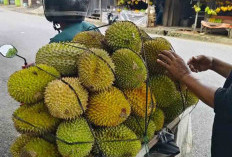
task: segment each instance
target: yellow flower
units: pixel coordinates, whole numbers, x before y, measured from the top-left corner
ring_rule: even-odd
[[[217,14],[218,13],[221,11],[221,8],[218,8],[215,10]]]

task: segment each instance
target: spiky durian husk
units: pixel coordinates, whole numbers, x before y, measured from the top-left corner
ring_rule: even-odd
[[[66,42],[68,43],[54,43],[48,44],[43,47],[40,49],[39,50],[36,55],[36,64],[44,64],[49,65],[55,68],[60,72],[62,76],[72,76],[77,74],[77,63],[78,57],[82,52],[83,54],[84,50],[77,47],[85,48],[86,47],[82,45],[77,43],[72,43]]]
[[[136,25],[131,22],[127,21],[122,21],[112,24],[106,31],[105,38],[108,45],[114,50],[115,50],[123,48],[127,48],[132,50],[138,53],[140,53],[140,52],[142,45],[140,34],[139,30]]]
[[[142,41],[145,42],[149,40],[153,40],[152,39],[143,29],[140,29],[140,33]]]
[[[36,138],[32,136],[27,134],[23,134],[18,137],[17,138],[11,146],[10,149],[10,151],[13,157],[20,157],[21,152],[23,147],[31,140],[31,139]]]
[[[75,92],[65,83],[60,80],[55,80],[49,83],[47,87],[46,86],[45,97],[45,103],[48,108],[51,115],[58,118],[67,119],[73,119],[82,114],[83,112],[79,103],[78,99],[76,95],[77,94],[80,100],[82,106],[84,110],[86,109],[88,98],[88,92],[84,89],[80,83],[78,78],[64,78],[61,80],[63,80],[69,84],[75,91]]]
[[[145,117],[146,113],[146,86],[145,82],[142,86],[142,87],[131,90],[126,90],[125,93],[130,104],[132,109],[133,114],[137,115],[141,117]],[[152,107],[155,112],[156,105],[156,101],[154,95],[153,96],[151,100],[151,95],[150,88],[148,88],[147,101],[147,115],[150,115],[152,109]]]
[[[20,157],[60,157],[60,155],[55,145],[48,142],[41,138],[37,138],[30,140],[22,149],[22,151]]]
[[[79,78],[83,85],[91,91],[100,91],[105,90],[111,87],[115,78],[113,73],[114,67],[112,60],[107,53],[107,52],[101,49],[90,49],[90,51],[87,51],[81,55],[78,64]]]
[[[143,48],[144,48],[142,54],[144,59],[147,63],[148,68],[149,72],[149,75],[152,76],[159,74],[164,74],[166,70],[164,67],[162,67],[158,62],[157,64],[158,55],[164,50],[169,50],[171,49],[171,45],[166,39],[162,38],[156,38],[152,40],[150,40],[145,42]]]
[[[150,87],[156,99],[157,106],[160,107],[167,107],[172,104],[175,99],[176,96],[178,92],[176,89],[174,82],[166,76],[162,75],[158,75],[160,76],[153,77],[151,78],[150,83]]]
[[[187,108],[187,106],[184,106],[184,102],[185,103],[180,93],[178,92],[174,98],[174,100],[173,100],[171,105],[170,106],[161,108],[164,113],[165,117],[165,122],[168,123],[172,121],[180,115],[183,111],[183,110]]]
[[[156,131],[160,131],[163,127],[164,126],[164,122],[165,118],[164,113],[161,109],[157,108],[156,109],[153,113],[151,117],[151,118],[154,122],[156,127]]]
[[[199,101],[199,99],[194,93],[187,89],[184,94],[185,96],[186,103],[187,107],[189,107],[193,105],[196,105]]]
[[[90,152],[94,143],[94,139],[92,135],[89,127],[85,119],[83,118],[77,118],[76,120],[68,122],[69,121],[61,123],[57,131],[57,136],[58,138],[70,143],[81,142],[91,142],[89,143],[83,143],[79,144],[69,145],[59,140],[57,140],[57,143],[58,149],[62,156],[75,157],[83,157],[87,156]]]
[[[140,57],[132,51],[128,49],[120,49],[113,53],[112,59],[115,65],[116,85],[121,89],[132,89],[141,87],[147,77],[147,73],[145,65]]]
[[[103,36],[100,32],[92,31],[85,31],[80,33],[79,33],[73,38],[73,42],[76,42],[80,44],[84,45],[88,48],[97,48],[102,49],[104,48],[102,42],[104,39],[104,34]]]
[[[56,79],[55,77],[48,74],[49,73],[50,73],[58,77],[60,76],[58,72],[55,68],[47,66],[48,65],[38,65],[38,67],[48,72],[48,73],[45,72],[41,70],[36,67],[29,67],[29,68],[18,71],[11,75],[8,81],[8,91],[11,96],[16,100],[19,102],[27,104],[33,104],[38,102],[42,100],[44,96],[44,92],[45,88],[49,82]]]
[[[145,118],[140,117],[133,115],[129,117],[123,124],[125,125],[134,132],[137,136],[142,142],[146,142],[143,140],[147,137],[144,137],[147,136],[149,140],[153,138],[154,136],[154,132],[155,134],[156,127],[153,121],[151,119],[149,122],[147,130],[147,134],[145,135]],[[147,118],[147,123],[149,119],[149,115]]]
[[[141,144],[135,133],[124,125],[120,125],[116,127],[107,128],[103,128],[96,131],[96,134],[98,142],[100,146],[100,148],[104,155],[108,157],[135,157],[141,148]],[[114,141],[112,142],[103,142],[105,141]],[[98,151],[95,147],[95,151],[97,152]],[[118,141],[121,140],[123,141]]]
[[[90,96],[88,108],[86,112],[88,117],[95,125],[100,126],[108,126],[108,127],[112,126],[116,126],[125,121],[130,114],[131,110],[131,108],[123,93],[119,90],[117,88],[113,87],[107,91],[104,91],[94,95]]]
[[[36,135],[40,135],[45,134],[45,133],[54,131],[58,125],[60,121],[59,119],[53,117],[49,114],[48,110],[44,104],[44,103],[41,102],[32,106],[28,105],[24,105],[19,107],[14,113],[13,115],[13,119],[16,130],[20,132],[21,133],[30,133]],[[25,123],[27,122],[31,123],[29,124]],[[29,125],[32,124],[33,126]]]

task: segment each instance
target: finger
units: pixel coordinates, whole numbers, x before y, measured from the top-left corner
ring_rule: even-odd
[[[189,65],[198,60],[197,59],[197,58],[198,57],[194,56],[186,63]]]
[[[157,59],[157,63],[159,63],[159,64],[167,69],[169,68],[169,65],[161,60],[159,59]]]
[[[162,54],[159,54],[158,56],[167,63],[170,64],[172,62],[171,59],[166,56]]]
[[[174,57],[179,58],[181,57],[177,54],[177,53],[173,51],[172,53]]]
[[[175,58],[172,53],[173,52],[169,51],[165,50],[166,51],[162,51],[162,55],[163,54],[172,60]]]
[[[197,72],[197,69],[193,68],[195,67],[191,65],[188,67],[190,68],[192,72]]]

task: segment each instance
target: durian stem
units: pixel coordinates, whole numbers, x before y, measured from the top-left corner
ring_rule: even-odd
[[[16,56],[23,59],[24,60],[24,64],[26,67],[27,63],[27,62],[25,58],[17,54],[16,55]]]

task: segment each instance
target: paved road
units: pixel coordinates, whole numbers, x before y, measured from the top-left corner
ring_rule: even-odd
[[[44,17],[29,15],[8,11],[0,7],[0,45],[7,43],[13,44],[18,50],[20,54],[28,59],[28,62],[33,62],[36,53],[39,48],[49,42],[49,38],[56,34],[52,27],[52,24],[46,21]],[[23,61],[18,58],[8,59],[0,57],[0,147],[0,156],[7,157],[9,156],[9,146],[18,134],[14,129],[11,119],[11,115],[15,109],[20,105],[7,95],[7,79],[14,71],[19,70],[21,65],[23,65]],[[212,126],[214,114],[212,109],[211,109],[202,103],[200,103],[194,111],[192,121],[193,125],[194,143],[193,154],[188,156],[197,157],[210,157],[210,145]],[[187,61],[191,56],[200,54],[211,55],[226,61],[231,62],[232,58],[232,48],[231,46],[208,43],[196,41],[168,38],[177,52]],[[196,75],[204,82],[216,86],[222,86],[225,79],[212,72],[206,72]]]

